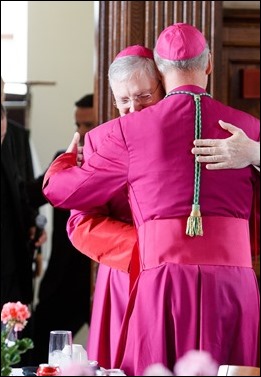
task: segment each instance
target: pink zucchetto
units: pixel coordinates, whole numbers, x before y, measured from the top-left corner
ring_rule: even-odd
[[[114,60],[116,60],[123,57],[132,56],[137,56],[146,58],[153,59],[153,51],[150,49],[140,45],[131,45],[133,46],[129,46],[122,50],[118,53]]]
[[[186,60],[194,58],[202,54],[207,45],[206,39],[202,33],[195,27],[191,25],[184,23],[176,23],[164,29],[159,36],[156,45],[155,49],[158,55],[163,59],[171,60],[176,61]]]

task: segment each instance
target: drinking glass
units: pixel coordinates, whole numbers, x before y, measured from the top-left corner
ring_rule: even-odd
[[[63,330],[55,330],[50,332],[48,363],[51,365],[57,365],[62,368],[63,367],[69,365],[72,360],[72,333],[71,331]]]

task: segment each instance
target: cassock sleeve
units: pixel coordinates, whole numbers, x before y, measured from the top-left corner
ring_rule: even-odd
[[[127,183],[128,157],[126,147],[122,139],[112,134],[107,135],[97,152],[91,152],[85,150],[85,162],[81,168],[76,165],[76,155],[72,153],[66,153],[60,156],[54,161],[46,172],[43,187],[44,194],[52,205],[63,208],[81,210],[84,215],[71,216],[67,228],[68,233],[72,243],[76,248],[96,261],[124,271],[128,271],[130,267],[130,262],[133,249],[137,239],[136,231],[132,225],[108,217],[102,214],[101,207],[97,216],[97,208],[103,206]],[[88,148],[88,141],[84,148]]]
[[[137,239],[137,235],[135,227],[131,224],[125,223],[112,218],[96,214],[87,214],[85,215],[73,210],[67,224],[67,231],[72,244],[81,252],[95,261],[126,272],[129,272],[132,255]]]
[[[106,136],[97,150],[84,163],[81,167],[75,166],[71,166],[73,156],[68,153],[62,155],[52,163],[45,175],[43,186],[43,192],[47,199],[54,207],[58,207],[66,209],[74,209],[84,211],[88,211],[95,207],[104,205],[126,185],[128,180],[129,156],[122,134],[119,123],[117,123],[118,127],[113,128]],[[74,155],[75,160],[77,155]]]

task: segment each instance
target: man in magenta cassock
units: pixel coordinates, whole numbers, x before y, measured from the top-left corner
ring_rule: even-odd
[[[127,375],[141,375],[149,364],[160,362],[172,370],[177,359],[190,349],[207,350],[219,364],[248,365],[254,366],[258,364],[259,326],[259,291],[255,273],[252,267],[249,234],[249,220],[256,177],[254,170],[251,166],[242,169],[213,171],[207,170],[204,165],[197,162],[191,152],[194,138],[224,138],[229,136],[228,132],[220,128],[218,123],[220,119],[238,126],[252,139],[258,141],[260,137],[259,120],[243,112],[224,105],[210,97],[206,91],[208,76],[212,70],[211,56],[204,36],[193,26],[179,23],[168,27],[160,35],[156,44],[154,55],[167,95],[157,104],[148,108],[108,122],[89,132],[87,140],[96,139],[96,149],[80,168],[76,166],[75,153],[67,153],[56,160],[47,172],[43,190],[50,203],[55,206],[79,210],[83,212],[104,204],[127,184],[129,200],[138,234],[141,271],[131,294],[122,330],[115,366],[123,369]]]

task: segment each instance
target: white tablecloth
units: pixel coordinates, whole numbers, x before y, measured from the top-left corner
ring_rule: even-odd
[[[12,374],[10,375],[15,376],[24,376],[23,371],[22,373],[22,368],[12,368]]]

